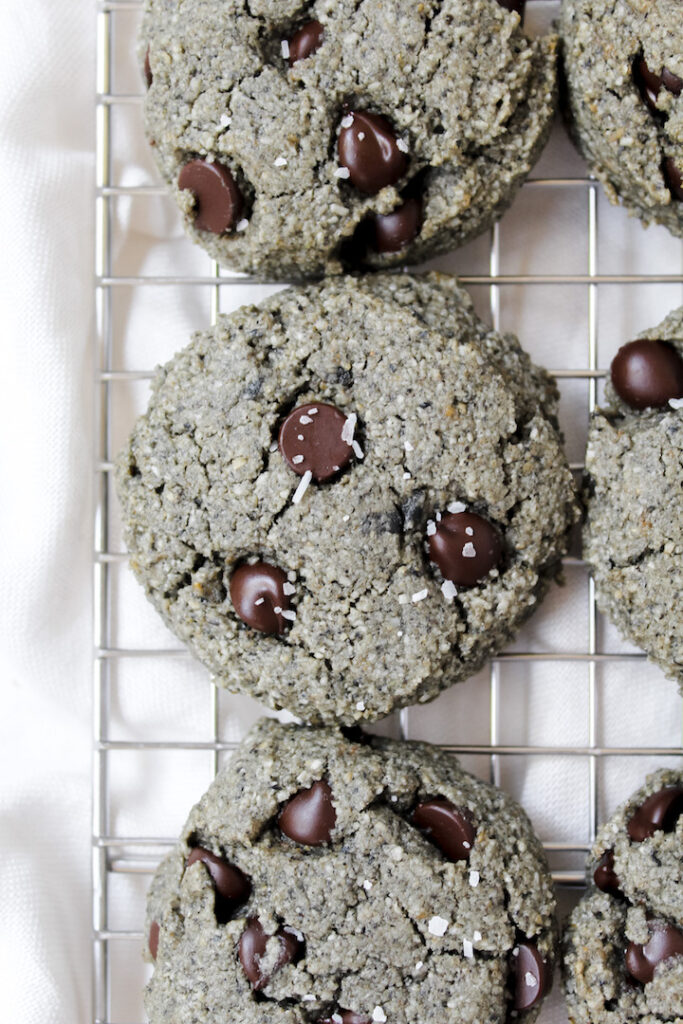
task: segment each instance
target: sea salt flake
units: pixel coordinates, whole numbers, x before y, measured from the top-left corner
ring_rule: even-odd
[[[357,415],[354,413],[350,413],[347,417],[341,432],[341,438],[347,445],[351,447],[353,443],[356,421],[357,423]]]
[[[467,542],[464,546],[462,550],[462,556],[466,558],[472,558],[476,557],[476,550],[472,542]]]
[[[353,114],[346,114],[342,119],[340,123],[342,128],[350,128],[354,122],[354,118]]]
[[[406,141],[400,138],[396,142],[397,147],[401,152],[405,153],[409,153],[409,147]]]
[[[344,167],[339,167],[335,170],[334,175],[335,177],[341,179],[348,179],[350,176],[350,172],[348,168]]]
[[[428,591],[426,588],[422,590],[413,594],[411,598],[413,603],[417,603],[427,598],[428,596]]]
[[[372,1018],[375,1024],[385,1024],[387,1019],[386,1015],[383,1010],[381,1006],[376,1006],[373,1010],[372,1014]]]
[[[449,921],[435,914],[428,922],[428,931],[435,936],[443,936],[448,928]]]
[[[287,580],[283,585],[283,593],[288,596],[293,594],[297,591],[294,585]]]
[[[289,42],[283,39],[281,42],[281,54],[284,59],[288,59],[290,55],[289,46]]]
[[[675,410],[683,408],[683,397],[681,398],[673,398],[669,399],[669,404],[671,408]]]
[[[312,472],[308,469],[302,477],[300,482],[292,498],[292,503],[296,504],[300,503],[312,479]]]
[[[313,422],[312,418],[308,415],[304,414],[299,417],[299,422],[306,425],[311,423]]]
[[[454,501],[447,506],[447,510],[453,514],[457,514],[466,511],[466,505],[463,503],[458,501]]]
[[[525,972],[525,983],[527,987],[537,987],[538,981],[536,977],[530,972]]]
[[[299,464],[303,462],[304,460],[304,455],[299,454],[294,456],[293,455],[292,462],[295,464]]]
[[[469,883],[471,887],[475,888],[478,886],[480,879],[480,873],[475,870],[471,870],[469,874]]]
[[[238,232],[242,232],[246,230],[249,222],[246,218],[244,218],[238,222],[235,230]]]
[[[474,952],[473,945],[471,941],[467,939],[463,939],[463,955],[467,958],[474,958]]]
[[[274,160],[274,166],[279,168],[287,166],[287,158],[280,156]]]
[[[449,602],[453,600],[457,594],[457,589],[453,583],[453,582],[449,580],[445,580],[441,586],[441,590],[443,595]]]

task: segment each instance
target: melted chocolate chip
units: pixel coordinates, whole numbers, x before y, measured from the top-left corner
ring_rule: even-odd
[[[289,610],[289,598],[284,589],[288,581],[283,570],[264,562],[253,564],[243,564],[234,571],[230,581],[230,597],[236,613],[242,621],[254,629],[269,634],[283,634],[288,624],[282,613]]]
[[[661,74],[657,74],[650,70],[643,56],[636,60],[634,67],[634,77],[643,98],[650,109],[657,114],[661,113],[657,107],[657,100],[662,87],[677,96],[681,93],[683,86],[683,81],[676,75],[666,68],[662,70]]]
[[[327,782],[321,780],[316,782],[309,788],[301,791],[291,798],[280,813],[278,821],[279,828],[284,835],[296,842],[304,845],[317,846],[329,842],[336,823],[336,813],[332,800],[332,791]]]
[[[157,956],[160,931],[160,927],[157,921],[153,921],[150,925],[148,939],[148,945],[149,951],[153,959],[156,960]]]
[[[523,17],[525,4],[525,0],[497,0],[500,6],[510,11],[515,11],[519,15],[521,20]]]
[[[615,897],[621,897],[623,894],[620,887],[621,885],[620,881],[614,870],[614,855],[613,850],[608,850],[601,857],[595,869],[593,876],[594,882],[598,889]]]
[[[253,989],[258,991],[266,986],[274,973],[287,964],[299,958],[303,953],[305,944],[291,929],[280,927],[275,934],[280,942],[280,951],[272,973],[266,976],[261,972],[260,961],[266,951],[266,946],[269,938],[257,918],[249,918],[238,944],[238,953],[243,970]]]
[[[407,199],[403,204],[388,214],[384,215],[379,214],[375,215],[371,223],[370,243],[373,249],[378,253],[382,254],[399,252],[415,239],[420,230],[422,221],[422,203],[420,199],[412,197]]]
[[[337,407],[324,403],[310,403],[295,408],[286,418],[280,427],[278,444],[281,454],[292,470],[301,475],[310,470],[314,480],[322,482],[331,479],[350,462],[354,448],[341,436],[348,418]]]
[[[683,397],[683,361],[672,344],[664,341],[640,339],[629,343],[620,348],[611,364],[611,380],[617,394],[631,407],[639,410],[651,407],[666,407],[670,399]]]
[[[216,161],[210,162],[199,158],[184,165],[178,179],[178,189],[191,191],[195,197],[195,210],[194,223],[198,229],[219,235],[230,231],[240,219],[243,209],[243,197],[229,169]]]
[[[501,562],[503,548],[500,533],[494,525],[479,515],[469,512],[445,513],[436,526],[436,530],[429,538],[429,556],[431,561],[437,565],[445,579],[451,581],[458,586],[474,586]]]
[[[218,923],[226,923],[234,914],[237,909],[248,900],[251,893],[251,883],[241,870],[224,859],[201,847],[195,847],[191,852],[187,861],[187,867],[200,860],[206,867],[213,882],[215,890],[215,915]]]
[[[654,835],[656,831],[671,832],[675,830],[678,819],[683,812],[683,787],[671,786],[662,789],[648,797],[633,815],[626,826],[630,838],[635,842],[641,842]]]
[[[511,958],[511,964],[514,975],[514,990],[513,1001],[514,1009],[521,1011],[527,1010],[538,1004],[547,990],[550,978],[550,972],[534,942],[522,941],[515,948],[519,951]]]
[[[289,41],[289,64],[291,65],[310,56],[318,50],[322,43],[324,34],[324,28],[318,20],[312,20],[300,28]]]
[[[341,1024],[371,1024],[372,1018],[366,1015],[349,1010],[339,1008],[334,1013],[337,1019],[333,1019],[333,1016],[319,1019],[318,1024],[339,1024],[339,1018],[341,1018]]]
[[[151,70],[150,59],[150,52],[148,47],[145,54],[143,69],[146,83],[148,90],[151,86],[153,81],[153,75]]]
[[[640,945],[633,942],[629,943],[626,953],[626,967],[632,977],[645,984],[653,980],[656,967],[661,963],[674,956],[683,956],[683,933],[674,927],[660,920],[650,920],[648,924],[651,937],[645,945]]]
[[[683,173],[671,157],[666,157],[663,163],[663,172],[666,184],[675,200],[683,201]]]
[[[438,847],[450,861],[468,860],[476,837],[476,830],[473,824],[471,814],[467,808],[461,809],[445,798],[438,798],[418,804],[413,813],[412,820],[429,841]]]
[[[398,146],[397,139],[389,122],[383,116],[362,110],[349,112],[343,120],[338,142],[339,163],[349,171],[349,179],[356,188],[367,194],[375,194],[386,186],[394,184],[404,175],[408,164],[407,156]],[[351,123],[347,124],[347,119],[351,119]]]

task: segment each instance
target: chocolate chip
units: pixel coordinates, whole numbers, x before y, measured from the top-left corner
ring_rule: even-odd
[[[519,15],[521,20],[523,17],[525,4],[525,0],[497,0],[500,6],[510,11],[515,11]]]
[[[261,972],[260,961],[265,953],[268,940],[271,936],[267,935],[257,918],[249,918],[238,944],[238,953],[243,970],[253,989],[258,991],[266,986],[273,974],[287,964],[297,959],[303,954],[305,943],[292,930],[285,927],[279,928],[275,934],[280,943],[280,951],[271,974],[265,975]]]
[[[371,223],[371,245],[374,250],[381,254],[398,252],[407,246],[419,233],[422,221],[422,201],[417,198],[408,198],[403,204],[388,214],[384,215],[379,214],[375,215]]]
[[[187,867],[200,860],[206,867],[213,882],[215,890],[215,915],[218,923],[226,923],[234,914],[237,909],[248,900],[251,893],[251,885],[250,881],[239,868],[202,847],[195,847],[191,852],[187,861]]]
[[[683,361],[674,347],[666,341],[641,339],[628,343],[620,348],[611,364],[611,381],[617,393],[631,408],[666,407],[670,399],[683,397]]]
[[[366,1015],[349,1010],[339,1008],[329,1017],[319,1019],[317,1024],[340,1024],[341,1017],[341,1024],[371,1024],[372,1018]]]
[[[476,830],[473,824],[471,814],[467,808],[461,809],[445,798],[438,798],[418,804],[412,815],[412,823],[417,826],[429,841],[438,847],[450,861],[468,860],[476,837]]]
[[[362,110],[349,112],[343,119],[338,141],[338,153],[341,166],[348,169],[350,182],[363,193],[374,194],[386,186],[394,184],[404,175],[408,164],[407,156],[398,146],[397,139],[389,122],[383,116]]]
[[[608,850],[603,854],[598,863],[593,874],[594,884],[602,891],[616,897],[621,897],[623,894],[620,887],[621,885],[620,881],[614,870],[614,855],[613,850]]]
[[[280,813],[278,821],[279,828],[284,835],[298,843],[305,845],[316,846],[329,842],[336,823],[336,813],[332,800],[332,791],[327,782],[321,780],[316,782],[309,788],[301,791],[291,798]]]
[[[640,945],[633,942],[629,943],[626,954],[626,967],[632,977],[645,984],[653,980],[656,967],[661,963],[674,956],[683,956],[683,933],[674,927],[661,920],[649,920],[648,925],[651,937],[645,945]]]
[[[660,90],[664,88],[676,96],[680,95],[683,88],[683,81],[665,67],[659,75],[650,70],[645,59],[641,55],[634,64],[634,77],[643,98],[650,109],[657,114],[661,113],[657,107],[657,101]]]
[[[287,627],[288,623],[282,612],[289,611],[289,598],[284,589],[288,581],[282,569],[264,562],[259,562],[254,564],[243,564],[234,571],[230,581],[230,597],[236,613],[246,624],[255,629],[268,634],[282,634]]]
[[[312,20],[300,28],[289,41],[289,62],[290,66],[299,61],[308,57],[317,51],[322,44],[324,33],[324,28],[318,20]]]
[[[429,538],[429,556],[431,561],[437,565],[445,579],[459,586],[473,586],[479,582],[500,563],[503,549],[500,533],[494,525],[479,515],[469,512],[445,513]]]
[[[665,787],[648,797],[633,815],[629,821],[627,827],[628,834],[634,842],[641,842],[654,835],[656,831],[671,832],[675,830],[678,819],[683,812],[683,788],[677,786]]]
[[[513,1001],[514,1009],[520,1011],[527,1010],[538,1004],[547,990],[550,978],[550,972],[546,963],[533,942],[522,941],[516,947],[517,953],[512,957],[511,962],[514,978],[514,990]]]
[[[153,959],[156,960],[157,956],[160,931],[160,927],[157,921],[153,921],[150,925],[148,939],[148,945],[149,951]]]
[[[153,75],[151,70],[150,59],[150,52],[148,47],[145,54],[143,69],[144,71],[144,75],[148,90],[151,86],[153,81]]]
[[[666,157],[663,163],[663,172],[666,184],[674,198],[683,202],[683,173],[671,157]]]
[[[195,225],[198,229],[219,235],[231,230],[240,219],[243,209],[243,197],[229,169],[216,161],[210,162],[200,159],[196,159],[182,166],[178,180],[178,189],[191,191],[195,197]]]
[[[295,408],[286,418],[280,427],[278,444],[281,454],[292,470],[301,475],[310,470],[314,480],[323,482],[331,479],[350,462],[353,452],[352,444],[353,436],[350,426],[345,429],[351,435],[349,442],[342,436],[349,418],[333,405],[322,403],[310,403]]]

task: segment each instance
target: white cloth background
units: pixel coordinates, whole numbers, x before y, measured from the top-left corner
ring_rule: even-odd
[[[94,5],[81,0],[6,0],[0,8],[0,180],[2,359],[0,374],[0,559],[4,589],[0,610],[1,701],[0,721],[0,1018],[18,1024],[86,1024],[90,1017],[91,516],[93,372]],[[119,738],[205,737],[207,683],[202,669],[183,659],[126,666],[117,677],[112,727]],[[501,741],[511,743],[586,744],[585,668],[547,663],[503,669]],[[585,192],[526,190],[501,225],[502,273],[585,272]],[[611,745],[680,745],[680,700],[656,670],[641,664],[609,666],[599,672],[600,741]],[[168,357],[208,318],[207,296],[197,291],[164,288],[116,299],[115,366],[142,369]],[[143,759],[128,759],[112,792],[112,829],[123,835],[173,835],[206,783],[207,760],[169,764],[151,778]],[[587,292],[551,287],[502,292],[501,319],[546,366],[584,365]],[[184,239],[171,201],[160,197],[116,203],[114,251],[117,273],[206,273],[204,257]],[[550,758],[501,762],[501,782],[525,803],[544,838],[582,839],[586,832],[585,761]],[[658,228],[648,231],[600,201],[602,272],[682,272],[682,246]],[[485,673],[409,716],[411,736],[436,740],[488,741],[487,681]],[[606,365],[618,344],[683,301],[678,285],[640,289],[604,288],[600,294],[600,365]],[[556,590],[517,641],[517,650],[582,649],[586,642],[585,576],[572,568],[565,591]],[[114,641],[122,646],[169,646],[173,643],[123,566],[113,572]],[[115,116],[115,173],[118,184],[154,181],[135,107]],[[140,1021],[138,946],[113,965],[114,1021]],[[654,762],[633,758],[606,767],[601,778],[601,813],[608,813]],[[564,384],[562,410],[570,459],[581,460],[585,431],[585,385]],[[110,927],[142,927],[142,888],[138,883],[111,889]],[[136,92],[140,85],[130,47],[135,19],[125,16],[117,35],[117,92]],[[559,129],[537,172],[568,176],[582,174],[581,164]],[[221,735],[236,738],[260,710],[250,701],[227,697],[221,701]],[[145,399],[145,386],[115,392],[114,436],[120,442]],[[439,265],[464,273],[486,271],[487,239]],[[251,288],[224,293],[226,310],[267,290]],[[541,1021],[558,1024],[566,1020],[557,990]],[[604,650],[628,650],[609,628],[603,629]],[[475,302],[486,313],[486,294],[474,290]],[[471,766],[485,774],[488,765],[473,757]]]

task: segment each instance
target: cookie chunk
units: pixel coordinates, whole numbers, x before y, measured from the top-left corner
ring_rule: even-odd
[[[334,728],[315,730],[261,720],[191,813],[177,846],[157,870],[148,898],[146,932],[154,973],[145,993],[150,1024],[219,1024],[237,1020],[250,1024],[364,1024],[402,1021],[424,1024],[443,1018],[469,1024],[503,1024],[513,1018],[532,1022],[550,985],[555,954],[554,894],[542,848],[523,810],[506,794],[464,772],[454,757],[425,743],[400,742],[360,735],[352,740]]]
[[[149,407],[117,461],[117,480],[132,568],[169,626],[209,668],[219,684],[291,711],[309,722],[374,719],[402,706],[430,699],[445,687],[472,674],[507,642],[544,594],[557,569],[575,513],[572,482],[555,426],[556,389],[546,373],[532,365],[514,338],[497,335],[478,320],[466,293],[450,277],[382,275],[365,279],[332,279],[322,284],[280,292],[257,307],[244,307],[199,335],[158,374]]]
[[[613,361],[606,393],[606,407],[597,411],[591,419],[586,457],[586,491],[587,518],[584,530],[584,554],[594,575],[600,609],[670,677],[683,684],[683,623],[680,616],[683,599],[683,518],[681,514],[681,495],[683,488],[683,306],[654,328],[621,348]]]
[[[242,4],[225,0],[146,0],[139,52],[149,85],[145,103],[145,127],[161,174],[173,191],[191,237],[224,265],[278,280],[337,273],[349,265],[380,267],[448,251],[488,228],[506,209],[540,153],[550,129],[555,101],[555,36],[530,41],[521,29],[522,0],[427,0],[422,4],[397,0],[325,0]]]
[[[683,24],[679,0],[563,0],[560,24],[567,89],[568,111],[575,140],[612,202],[622,201],[626,208],[647,223],[655,221],[664,225],[675,235],[683,237]]]
[[[649,777],[645,785],[628,800],[599,832],[588,862],[589,889],[570,917],[564,940],[564,973],[570,1020],[577,1024],[618,1024],[671,1022],[683,1019],[683,887],[680,870],[683,859],[683,772],[662,770]]]

